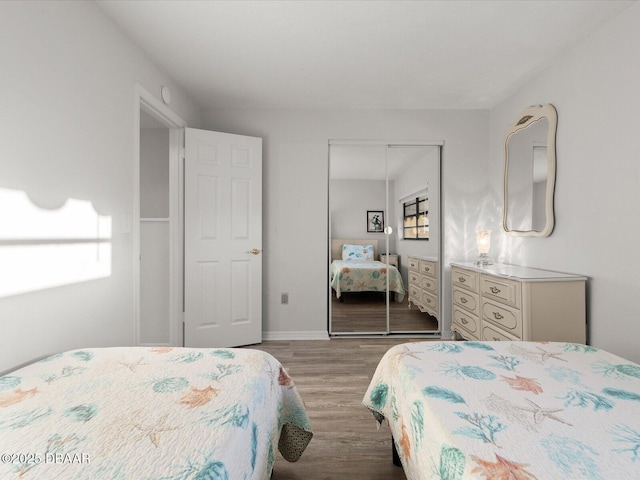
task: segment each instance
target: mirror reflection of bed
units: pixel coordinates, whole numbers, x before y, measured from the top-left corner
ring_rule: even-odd
[[[377,240],[363,239],[331,239],[331,279],[332,325],[335,332],[355,333],[374,332],[384,333],[387,329],[387,283],[389,287],[388,297],[389,313],[389,330],[396,332],[406,331],[411,332],[438,331],[438,320],[415,306],[409,307],[409,297],[408,286],[397,267],[380,261],[380,255]],[[371,246],[371,259],[345,260],[342,252],[352,250],[351,246],[361,246],[366,252]]]
[[[330,267],[330,311],[329,331],[331,335],[385,334],[423,334],[430,336],[440,336],[438,293],[441,289],[439,283],[440,274],[434,276],[431,314],[416,302],[415,279],[423,277],[409,269],[410,257],[433,258],[437,265],[440,257],[439,226],[440,147],[435,145],[394,145],[383,142],[339,142],[330,142]],[[407,220],[404,214],[405,205],[417,199],[427,200],[420,205],[429,205],[422,213],[422,228],[407,228]],[[343,246],[370,246],[373,250],[365,262],[353,262],[343,258]],[[367,230],[367,211],[383,211],[384,227],[392,227],[393,232],[373,233]],[[410,299],[410,287],[414,295]]]

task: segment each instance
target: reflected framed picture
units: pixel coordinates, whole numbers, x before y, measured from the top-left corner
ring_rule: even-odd
[[[382,233],[384,230],[384,211],[367,211],[367,232],[372,233]]]

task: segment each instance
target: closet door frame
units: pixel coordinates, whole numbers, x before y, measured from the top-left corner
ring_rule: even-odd
[[[147,89],[136,83],[134,87],[134,123],[133,200],[133,218],[123,218],[124,224],[130,224],[133,238],[134,292],[134,314],[133,337],[135,345],[148,345],[142,343],[140,330],[141,314],[140,292],[141,288],[141,271],[140,266],[141,256],[140,207],[141,196],[140,181],[140,111],[143,110],[170,129],[169,160],[170,164],[169,205],[170,212],[169,231],[169,289],[170,331],[168,344],[160,344],[168,346],[183,346],[183,271],[182,216],[184,133],[187,123]]]
[[[388,152],[390,147],[417,147],[421,146],[430,147],[438,147],[440,151],[439,157],[440,164],[438,169],[440,174],[438,180],[440,187],[439,203],[440,215],[440,225],[438,233],[439,251],[439,289],[442,290],[442,221],[441,212],[442,194],[441,190],[442,168],[442,153],[445,141],[405,140],[362,140],[340,139],[329,139],[327,154],[327,181],[328,233],[328,257],[327,261],[328,297],[328,307],[327,330],[330,336],[375,337],[393,335],[399,337],[434,337],[433,333],[394,333],[390,331],[390,295],[388,283],[387,285],[385,306],[386,310],[386,329],[383,333],[378,331],[368,332],[332,332],[332,289],[330,284],[331,244],[332,235],[331,226],[331,146],[378,146],[385,147],[385,163],[387,171],[385,171],[385,214],[388,219],[389,203]],[[389,236],[394,233],[386,233],[387,223],[384,235],[384,252],[381,251],[380,240],[378,244],[379,252],[387,254],[387,265],[389,260]],[[442,294],[438,298],[440,312],[442,313]],[[440,331],[435,335],[440,337],[442,329],[442,322],[439,318]]]

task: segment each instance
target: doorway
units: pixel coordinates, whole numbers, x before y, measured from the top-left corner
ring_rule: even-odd
[[[261,305],[262,225],[261,221],[262,155],[260,138],[186,128],[186,123],[142,87],[137,86],[139,102],[136,106],[134,178],[134,216],[133,220],[134,252],[135,345],[226,347],[258,343],[262,340]]]
[[[134,212],[132,221],[134,241],[134,265],[135,345],[183,346],[183,294],[182,187],[183,165],[181,154],[186,123],[141,86],[137,85],[136,123],[134,173]]]

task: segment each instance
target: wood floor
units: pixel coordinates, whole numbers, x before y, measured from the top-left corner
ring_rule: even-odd
[[[342,303],[332,294],[332,332],[386,332],[386,314],[385,295],[380,292],[353,292],[344,294],[344,298]],[[438,323],[435,318],[425,313],[420,312],[416,305],[409,309],[407,295],[402,302],[391,301],[389,305],[390,332],[418,332],[425,333],[438,331]]]
[[[278,454],[271,480],[406,480],[402,468],[392,465],[391,435],[388,425],[384,423],[378,431],[374,417],[361,403],[379,360],[391,346],[412,341],[408,339],[389,338],[373,339],[334,338],[330,340],[306,341],[266,341],[261,344],[248,347],[268,352],[279,360],[293,379],[308,411],[314,433],[312,441],[298,462],[290,464]]]

